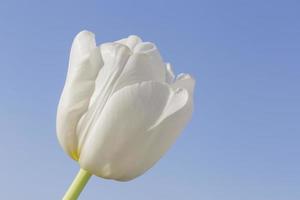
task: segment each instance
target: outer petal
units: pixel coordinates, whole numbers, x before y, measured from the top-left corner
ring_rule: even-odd
[[[171,85],[174,88],[185,88],[189,93],[192,98],[193,96],[195,84],[195,80],[188,74],[180,73],[182,74],[179,74],[176,78],[175,82]],[[192,100],[193,100],[193,98],[189,99]]]
[[[157,123],[149,129],[147,133],[151,135],[149,139],[149,144],[147,149],[148,155],[147,153],[148,159],[144,160],[143,166],[146,166],[140,171],[144,171],[148,169],[157,162],[160,158],[171,146],[182,131],[187,123],[191,117],[193,109],[193,93],[195,82],[191,77],[187,78],[183,80],[178,80],[171,86],[176,89],[184,88],[189,92],[188,99],[185,105],[181,107],[178,106],[178,102],[174,101],[170,101],[164,110],[159,119]]]
[[[83,31],[76,36],[73,42],[70,55],[69,67],[66,81],[60,100],[57,113],[57,133],[59,141],[64,150],[74,159],[78,159],[77,148],[76,127],[79,120],[88,107],[91,95],[94,89],[94,83],[99,70],[103,63],[101,58],[100,49],[96,47],[94,36],[91,32]]]
[[[101,94],[108,93],[110,94],[112,92],[113,88],[116,83],[126,64],[131,54],[130,50],[128,47],[121,44],[115,43],[105,43],[100,46],[103,59],[104,65],[100,72],[99,73],[97,78],[96,79],[96,86],[95,90],[91,99],[91,105],[92,105],[97,101],[101,101]]]
[[[96,82],[96,86],[93,94],[91,98],[89,108],[87,113],[82,117],[77,126],[77,130],[79,141],[78,149],[80,150],[83,142],[86,136],[95,120],[99,117],[105,105],[109,98],[113,93],[117,80],[124,68],[131,53],[128,47],[120,44],[114,43],[107,43],[102,45],[101,46],[101,50],[104,62],[104,66],[99,73]]]
[[[139,83],[145,81],[149,81],[151,80],[161,82],[165,82],[165,73],[166,75],[165,65],[156,46],[152,43],[147,42],[138,43],[135,47],[133,55],[129,59],[123,71],[118,80],[117,87],[116,85],[115,91],[128,85],[131,85],[135,83]]]
[[[88,56],[92,50],[96,47],[95,35],[91,32],[84,30],[77,34],[73,41],[73,42],[70,54],[69,65],[69,70],[72,70],[73,68],[77,68],[78,64],[80,64],[84,58]]]
[[[138,84],[125,87],[117,92],[110,98],[100,116],[93,125],[82,147],[79,162],[81,167],[98,176],[110,179],[114,179],[124,181],[132,179],[141,174],[151,166],[147,165],[151,161],[147,161],[151,156],[149,150],[152,135],[146,131],[155,124],[165,107],[171,102],[178,105],[177,111],[186,104],[188,93],[184,90],[173,91],[167,84],[150,81]],[[164,144],[164,141],[159,142]]]

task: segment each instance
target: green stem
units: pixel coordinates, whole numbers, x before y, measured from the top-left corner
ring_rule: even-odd
[[[68,190],[63,198],[63,200],[77,200],[78,197],[87,183],[91,176],[91,174],[85,170],[81,168]]]

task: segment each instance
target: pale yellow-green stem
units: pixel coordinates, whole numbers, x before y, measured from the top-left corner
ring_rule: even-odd
[[[78,197],[87,183],[91,176],[91,174],[87,171],[81,168],[68,190],[63,198],[63,200],[77,200]]]

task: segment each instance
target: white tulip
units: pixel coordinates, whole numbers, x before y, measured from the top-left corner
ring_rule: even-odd
[[[154,43],[144,42],[137,36],[133,36],[117,41],[96,46],[94,34],[87,31],[82,31],[75,38],[72,45],[68,71],[66,80],[57,111],[57,133],[60,144],[66,153],[79,163],[80,167],[90,173],[100,177],[122,181],[128,181],[142,174],[151,167],[161,158],[174,142],[190,118],[193,110],[193,93],[195,81],[187,74],[181,74],[175,78],[170,65],[164,63]]]

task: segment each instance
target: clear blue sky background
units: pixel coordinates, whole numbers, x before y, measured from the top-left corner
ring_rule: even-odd
[[[63,85],[67,68],[69,51],[73,38],[79,30],[87,29],[93,31],[97,36],[98,43],[115,40],[133,34],[140,35],[145,40],[156,42],[165,60],[172,63],[176,72],[189,72],[196,78],[195,107],[193,119],[177,142],[160,162],[143,176],[126,183],[104,180],[96,177],[92,178],[80,199],[92,200],[96,199],[111,200],[121,199],[140,200],[172,200],[300,200],[300,194],[300,46],[300,4],[298,0],[274,0],[224,1],[220,0],[190,1],[167,1],[161,0],[137,1],[25,1],[7,0],[0,2],[0,86],[1,93],[0,104],[0,178],[0,199],[53,200],[61,198],[77,171],[79,166],[66,156],[58,144],[55,132],[55,122],[56,108]]]

